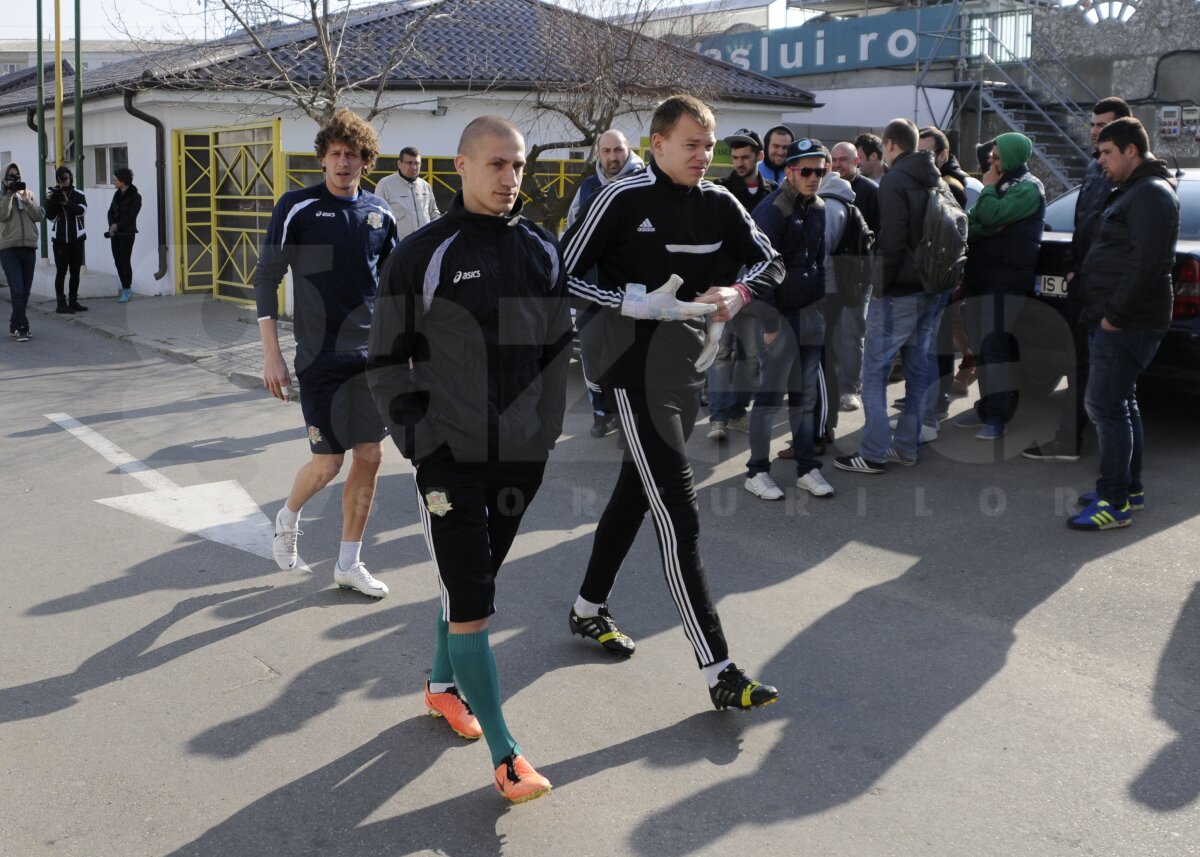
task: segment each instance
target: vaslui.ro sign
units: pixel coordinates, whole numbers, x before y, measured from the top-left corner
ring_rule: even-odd
[[[896,66],[930,58],[951,59],[959,55],[959,39],[953,33],[939,40],[952,20],[952,9],[933,8],[898,12],[861,18],[805,24],[799,27],[764,32],[717,36],[699,41],[694,47],[697,51],[748,70],[772,77],[782,77],[842,70]]]

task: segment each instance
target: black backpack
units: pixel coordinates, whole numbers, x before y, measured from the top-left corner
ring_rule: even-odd
[[[966,264],[967,253],[968,215],[958,204],[945,182],[939,179],[938,184],[930,189],[923,225],[922,236],[914,250],[914,260],[918,278],[925,292],[931,294],[952,290],[962,279]]]
[[[847,214],[842,236],[830,255],[830,263],[839,295],[846,306],[852,308],[860,306],[873,290],[876,269],[874,252],[875,236],[857,206],[839,197],[835,197],[845,205]]]

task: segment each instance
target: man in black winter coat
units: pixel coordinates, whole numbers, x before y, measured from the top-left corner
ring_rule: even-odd
[[[870,304],[862,377],[865,426],[857,453],[834,460],[839,469],[866,474],[884,474],[889,462],[911,467],[917,463],[921,403],[932,380],[927,358],[937,299],[925,292],[916,270],[914,250],[923,237],[925,216],[931,189],[938,186],[941,180],[931,153],[918,151],[918,128],[908,119],[895,119],[886,126],[883,136],[884,158],[888,166],[879,186],[881,226],[876,245],[882,275]],[[907,401],[894,430],[890,429],[887,405],[887,382],[891,364],[898,353],[903,357]]]
[[[45,210],[47,220],[50,224],[56,272],[55,285],[57,313],[64,314],[87,311],[87,307],[81,304],[78,299],[80,272],[84,260],[86,197],[73,185],[73,174],[69,167],[61,166],[56,170],[56,185],[48,192]],[[65,283],[69,273],[69,286]]]
[[[1091,229],[1093,239],[1080,268],[1082,312],[1081,321],[1089,327],[1090,374],[1085,394],[1086,412],[1097,428],[1100,450],[1100,474],[1094,491],[1079,498],[1085,508],[1067,523],[1072,529],[1099,530],[1130,525],[1132,510],[1144,508],[1145,494],[1142,482],[1143,432],[1136,396],[1136,379],[1154,357],[1171,321],[1173,302],[1172,273],[1179,227],[1179,203],[1166,164],[1149,156],[1149,138],[1139,121],[1126,116],[1109,124],[1099,133],[1099,162],[1107,178],[1116,185]]]
[[[1096,102],[1090,125],[1093,154],[1078,192],[1074,212],[1074,227],[1069,258],[1068,287],[1066,313],[1073,337],[1076,372],[1067,377],[1068,386],[1056,436],[1045,444],[1031,446],[1023,452],[1024,457],[1036,460],[1054,460],[1075,461],[1080,457],[1087,420],[1084,397],[1088,379],[1088,329],[1080,320],[1082,310],[1080,269],[1094,235],[1093,222],[1103,211],[1108,197],[1115,186],[1100,167],[1098,146],[1100,133],[1110,122],[1133,115],[1128,104],[1121,98],[1109,97]]]

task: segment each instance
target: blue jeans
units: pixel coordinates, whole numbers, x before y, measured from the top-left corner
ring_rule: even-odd
[[[1089,333],[1090,372],[1085,393],[1085,408],[1097,431],[1100,455],[1100,475],[1095,486],[1100,498],[1119,508],[1126,504],[1130,491],[1142,491],[1143,429],[1136,397],[1136,383],[1139,376],[1153,358],[1164,335],[1164,331],[1129,329],[1105,331],[1097,324]]]
[[[857,392],[861,389],[864,348],[864,342],[869,301],[865,299],[860,306],[853,308],[843,307],[839,334],[839,355],[838,380],[840,389],[849,392]]]
[[[920,405],[933,379],[928,358],[934,318],[939,301],[937,296],[923,293],[872,299],[869,306],[862,375],[865,425],[858,451],[864,459],[875,462],[886,461],[889,448],[894,447],[899,454],[907,458],[917,458],[921,417]],[[891,365],[897,353],[901,354],[905,376],[905,408],[899,416],[894,436],[890,428],[887,401],[887,384]]]
[[[772,425],[786,393],[788,400],[788,413],[797,473],[803,475],[821,466],[814,452],[814,427],[813,412],[817,401],[823,334],[822,310],[817,304],[795,314],[784,314],[778,337],[762,351],[762,377],[750,416],[750,456],[747,473],[750,477],[770,470],[770,445]]]
[[[941,399],[941,384],[935,383],[941,376],[939,364],[940,357],[938,335],[946,309],[950,302],[952,291],[948,290],[935,296],[934,314],[931,323],[931,332],[928,354],[930,383],[925,393],[922,408],[922,424],[935,428],[939,425],[938,410]],[[953,348],[951,348],[951,358],[953,355]]]
[[[10,318],[10,332],[23,330],[29,327],[26,310],[33,282],[36,260],[36,249],[31,247],[15,247],[0,250],[0,267],[10,288],[12,308]]]
[[[725,325],[716,359],[707,374],[710,421],[726,421],[744,416],[758,386],[760,351],[759,335],[754,317],[748,313],[740,313]]]

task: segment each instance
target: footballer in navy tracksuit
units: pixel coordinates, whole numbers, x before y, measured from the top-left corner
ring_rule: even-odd
[[[753,708],[776,700],[776,689],[750,680],[729,661],[726,640],[708,589],[699,550],[699,511],[686,444],[696,421],[704,375],[695,365],[707,341],[704,323],[689,312],[697,304],[716,304],[715,322],[729,318],[743,306],[773,290],[783,280],[784,266],[775,250],[730,191],[703,178],[713,154],[715,121],[708,107],[688,95],[669,98],[656,110],[651,126],[652,163],[644,173],[607,186],[596,195],[586,213],[563,236],[564,258],[572,298],[598,314],[594,321],[603,335],[598,369],[602,382],[613,387],[628,445],[615,488],[597,527],[587,573],[569,620],[572,632],[594,639],[613,654],[631,656],[635,643],[616,628],[606,604],[622,563],[648,510],[654,522],[667,582],[717,707]],[[658,288],[674,274],[682,279],[676,308],[664,302],[652,318],[634,305],[643,285],[647,291]],[[596,266],[599,282],[589,283],[583,275]]]
[[[312,459],[298,471],[287,499],[276,518],[274,556],[281,569],[296,567],[299,517],[304,504],[339,473],[346,453],[353,452],[344,488],[342,541],[334,574],[336,584],[377,598],[388,595],[387,586],[371,577],[359,558],[364,529],[374,496],[382,442],[387,432],[370,396],[365,377],[368,339],[381,266],[398,243],[395,219],[385,201],[361,188],[359,182],[378,154],[378,139],[370,124],[343,108],[317,136],[316,147],[325,177],[321,184],[285,193],[275,207],[263,244],[254,279],[260,331],[264,346],[264,385],[275,397],[285,401],[291,398],[291,381],[277,339],[278,286],[287,270],[291,271],[296,374]]]

